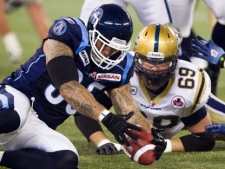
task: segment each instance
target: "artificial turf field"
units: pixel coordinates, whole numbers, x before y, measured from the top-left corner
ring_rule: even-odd
[[[80,169],[133,169],[144,169],[148,168],[155,169],[220,169],[225,168],[225,142],[221,141],[217,141],[214,149],[210,152],[172,153],[164,154],[159,161],[157,161],[150,166],[142,166],[135,163],[128,159],[128,157],[122,152],[116,155],[101,156],[93,154],[95,148],[89,143],[86,140],[76,128],[73,122],[73,118],[72,117],[56,129],[67,136],[75,145],[80,155]],[[10,23],[14,32],[17,34],[24,51],[22,63],[14,64],[10,63],[9,58],[3,47],[2,41],[0,41],[0,80],[13,71],[33,54],[36,49],[40,44],[40,41],[35,29],[30,21],[29,16],[27,16],[26,9],[23,7],[8,15]],[[51,23],[58,17],[67,16],[79,17],[80,12],[83,0],[45,0],[43,4]],[[200,2],[196,10],[194,20],[194,24],[193,26],[196,33],[209,40],[211,33],[211,29],[209,26],[207,8],[203,2]],[[134,32],[132,40],[132,44],[134,44],[134,40],[138,33],[143,27],[136,16],[132,8],[129,5],[128,10],[133,18],[134,24]],[[218,88],[218,97],[225,102],[225,71],[222,69],[220,76]],[[188,133],[184,130],[174,137]],[[110,133],[103,128],[109,137],[114,140]]]

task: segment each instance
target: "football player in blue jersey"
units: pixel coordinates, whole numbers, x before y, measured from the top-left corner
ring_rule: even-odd
[[[90,16],[87,28],[79,18],[65,17],[57,19],[50,28],[47,38],[43,42],[32,57],[31,57],[14,72],[0,83],[0,144],[5,151],[0,153],[0,165],[10,168],[37,169],[60,169],[65,168],[70,169],[79,168],[79,157],[76,149],[69,139],[54,130],[70,116],[78,112],[94,120],[102,122],[120,144],[130,145],[126,137],[130,137],[135,140],[138,138],[130,132],[129,129],[140,130],[142,129],[136,125],[140,123],[150,131],[151,125],[138,109],[130,93],[131,87],[129,82],[134,70],[134,64],[133,57],[127,53],[130,47],[130,40],[132,35],[133,29],[132,19],[126,10],[115,4],[103,4],[95,9]],[[94,99],[93,95],[106,91],[107,92],[115,107],[117,115],[109,111],[102,105]],[[156,136],[155,144],[159,143],[160,152],[161,154],[165,148],[166,144],[163,138],[159,140]]]

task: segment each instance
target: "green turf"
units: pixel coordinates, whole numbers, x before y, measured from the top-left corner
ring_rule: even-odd
[[[224,163],[225,155],[224,151],[225,147],[225,142],[218,141],[215,148],[211,152],[187,153],[172,153],[164,154],[161,159],[150,166],[142,166],[135,163],[128,159],[128,157],[122,152],[117,155],[103,156],[93,155],[94,147],[89,143],[85,139],[77,129],[73,123],[73,119],[71,116],[65,123],[60,126],[57,130],[66,135],[74,144],[77,148],[80,156],[80,168],[85,169],[135,169],[144,169],[148,168],[155,169],[219,169],[224,168]],[[9,15],[9,19],[13,30],[18,36],[24,50],[24,54],[23,61],[18,64],[11,64],[8,56],[4,49],[1,40],[0,43],[0,80],[18,67],[24,61],[32,55],[40,43],[39,39],[33,26],[30,21],[25,8],[22,8]],[[45,0],[44,3],[46,11],[51,21],[60,16],[68,16],[79,17],[81,7],[83,0]],[[201,1],[195,14],[194,23],[194,31],[208,40],[210,37],[210,30],[207,16],[206,7]],[[134,35],[132,39],[132,44],[134,44],[134,40],[142,26],[135,15],[133,10],[129,5],[128,10],[130,11],[134,21]],[[224,70],[222,70],[220,77],[218,88],[218,97],[225,101],[225,92],[224,94],[225,87],[223,82],[225,81],[224,74]],[[107,134],[113,141],[114,139],[108,131],[106,131]],[[186,131],[181,131],[178,136],[188,133]]]

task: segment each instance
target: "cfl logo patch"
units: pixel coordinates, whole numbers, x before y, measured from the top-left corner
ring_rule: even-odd
[[[211,52],[211,56],[215,57],[216,58],[218,56],[218,52],[216,50],[212,49]]]
[[[133,86],[131,86],[131,93],[132,95],[136,95],[137,93],[138,88]]]
[[[53,29],[53,33],[58,36],[62,35],[66,30],[67,28],[67,24],[63,21],[58,21],[60,22],[56,23]]]

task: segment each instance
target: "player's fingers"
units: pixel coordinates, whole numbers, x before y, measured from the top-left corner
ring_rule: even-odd
[[[130,145],[129,141],[127,139],[123,133],[122,135],[120,135],[121,138],[126,146],[129,147]],[[127,133],[126,134],[130,137]],[[131,138],[132,138],[132,137],[131,136]]]
[[[220,127],[218,125],[209,125],[204,128],[208,129],[206,130],[217,129]]]
[[[138,136],[133,134],[133,133],[128,130],[126,131],[126,135],[127,135],[132,139],[136,141],[137,141],[138,137]]]
[[[117,154],[118,153],[117,148],[113,145],[115,144],[110,144],[109,146],[112,153],[113,154]]]
[[[207,56],[207,50],[195,45],[191,45],[191,49],[197,52],[198,53],[199,53],[203,54],[201,55],[199,54],[201,58],[202,55],[205,56]]]
[[[203,44],[195,40],[191,40],[191,49],[192,47],[194,51],[195,50],[205,53],[203,52],[207,51],[207,46],[206,46]]]
[[[124,142],[120,137],[119,135],[114,135],[115,139],[121,144],[124,144]]]
[[[197,36],[196,39],[201,42],[201,43],[206,44],[209,42],[200,36]]]
[[[142,131],[141,127],[134,125],[130,123],[127,123],[127,127],[130,129],[133,129],[138,131]]]

